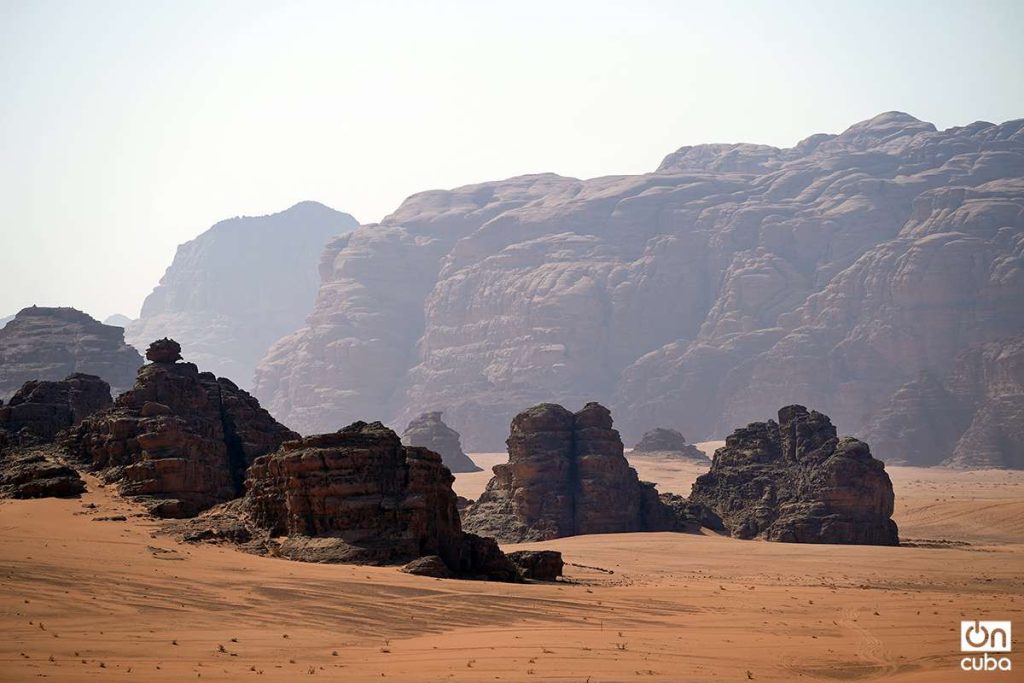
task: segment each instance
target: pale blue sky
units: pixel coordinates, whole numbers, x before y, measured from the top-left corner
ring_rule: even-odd
[[[746,141],[788,146],[814,132],[835,132],[884,110],[903,110],[943,128],[982,119],[997,122],[1024,116],[1024,2],[635,2],[286,2],[92,1],[62,2],[0,0],[0,289],[0,317],[29,304],[77,306],[100,318],[117,311],[133,316],[172,258],[175,247],[227,216],[273,213],[304,199],[318,200],[367,222],[379,220],[413,192],[544,170],[581,177],[650,171],[669,152],[685,144]]]

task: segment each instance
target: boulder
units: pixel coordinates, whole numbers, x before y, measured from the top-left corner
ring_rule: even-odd
[[[22,310],[0,330],[0,399],[7,399],[27,381],[57,381],[74,374],[87,374],[101,377],[117,394],[131,386],[136,372],[143,362],[139,353],[125,342],[123,328],[102,324],[86,314],[73,308],[55,308],[32,306]]]
[[[644,454],[661,454],[690,459],[700,462],[707,462],[707,457],[695,446],[687,443],[685,438],[678,430],[663,428],[656,428],[645,433],[641,439],[633,448],[633,453]]]
[[[452,572],[444,562],[442,558],[436,555],[430,555],[414,559],[401,567],[401,571],[407,573],[420,576],[424,576],[436,578],[455,578]]]
[[[564,562],[560,552],[551,550],[523,550],[507,553],[508,557],[519,570],[521,575],[526,579],[541,581],[554,581],[563,574]]]
[[[642,482],[623,456],[623,446],[608,409],[592,401],[575,414],[556,404],[541,404],[522,412],[513,419],[508,440],[509,461],[494,467],[494,476],[479,499],[463,512],[465,529],[494,537],[503,542],[535,541],[582,534],[673,530],[679,527],[672,509],[662,503],[653,484]]]
[[[459,433],[447,426],[442,420],[442,411],[424,413],[410,422],[402,436],[402,442],[407,445],[427,448],[441,455],[443,463],[454,473],[476,472],[482,470],[462,451]]]
[[[736,430],[727,438],[726,445],[716,451],[710,471],[696,479],[688,502],[705,506],[719,517],[730,534],[738,538],[761,538],[772,541],[811,543],[898,545],[897,526],[891,518],[894,507],[894,490],[883,463],[873,457],[867,444],[851,437],[838,438],[835,428],[827,416],[798,405],[783,407],[778,414],[779,420],[755,423]]]
[[[178,362],[181,347],[171,339],[154,342],[146,353],[152,362],[139,369],[134,388],[119,396],[113,405],[94,414],[61,435],[60,443],[72,459],[98,472],[107,481],[116,482],[122,494],[142,499],[154,514],[167,517],[188,516],[241,495],[245,471],[255,458],[274,450],[284,442],[299,436],[274,420],[255,399],[228,380],[200,370],[192,363]]]

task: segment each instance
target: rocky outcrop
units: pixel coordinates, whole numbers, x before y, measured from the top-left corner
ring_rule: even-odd
[[[4,441],[10,444],[27,445],[52,442],[60,431],[80,422],[88,416],[112,403],[109,384],[96,376],[79,373],[75,373],[60,381],[27,381],[14,395],[7,404],[0,403],[0,433],[5,433]]]
[[[738,538],[759,538],[781,542],[898,545],[897,527],[891,518],[894,506],[893,487],[882,462],[873,457],[867,444],[851,437],[837,438],[836,430],[827,416],[794,404],[779,410],[778,421],[753,423],[732,433],[724,446],[716,451],[710,471],[695,481],[688,502],[705,506],[716,514],[731,535]]]
[[[0,498],[14,498],[18,499],[52,497],[74,497],[86,491],[84,483],[76,470],[65,463],[59,452],[52,446],[18,447],[4,448],[0,443]]]
[[[146,355],[151,362],[139,370],[134,387],[117,398],[111,407],[97,412],[63,434],[60,442],[72,458],[99,472],[108,481],[116,482],[122,494],[141,498],[155,515],[170,517],[191,516],[204,509],[241,495],[245,469],[258,457],[277,449],[283,442],[299,436],[274,420],[255,399],[228,380],[200,370],[192,363],[180,362],[180,346],[173,340],[165,339],[152,343]]]
[[[556,404],[541,404],[522,412],[513,419],[508,443],[509,461],[494,467],[494,474],[480,498],[462,513],[465,529],[507,542],[535,541],[584,534],[672,530],[677,528],[677,521],[671,509],[661,502],[653,484],[640,481],[624,457],[622,443],[608,410],[597,403],[589,403],[575,414]]]
[[[116,393],[131,386],[136,372],[142,364],[142,358],[136,350],[124,342],[124,329],[101,324],[88,315],[73,308],[50,308],[33,306],[22,310],[0,330],[0,398],[7,399],[27,381],[56,381],[76,373],[95,375],[105,380]]]
[[[1024,468],[1024,335],[973,346],[958,355],[946,372],[923,372],[915,379],[903,385],[867,426],[866,435],[876,447],[904,462],[919,464],[942,464],[966,468]]]
[[[255,460],[248,470],[245,497],[188,523],[188,538],[218,538],[231,535],[205,529],[225,527],[225,513],[231,530],[240,519],[249,532],[244,537],[249,548],[302,561],[371,564],[400,564],[423,557],[405,570],[417,574],[512,581],[520,577],[514,565],[502,554],[494,540],[463,532],[451,483],[455,480],[436,453],[424,448],[403,446],[397,434],[380,423],[357,422],[335,433],[316,435],[284,443],[278,451]]]
[[[256,392],[276,413],[305,430],[322,430],[355,419],[365,409],[403,425],[428,405],[445,406],[445,417],[469,451],[496,450],[519,407],[547,400],[576,405],[593,396],[612,406],[629,443],[652,424],[672,424],[693,439],[714,438],[790,402],[814,403],[830,414],[845,432],[861,433],[902,387],[925,371],[942,378],[959,352],[1024,332],[1024,276],[1024,122],[980,123],[941,131],[904,113],[887,112],[834,135],[815,135],[786,150],[754,145],[704,145],[677,150],[651,174],[579,180],[545,174],[415,195],[378,226],[364,226],[325,251],[318,304],[304,327],[275,347],[259,366]]]
[[[633,449],[633,453],[644,454],[663,454],[675,457],[682,457],[706,463],[707,459],[696,446],[687,443],[685,437],[677,430],[665,428],[656,428],[645,433]]]
[[[554,581],[563,575],[564,562],[560,552],[549,550],[523,550],[508,553],[508,557],[519,570],[523,578],[540,581]]]
[[[443,463],[454,473],[476,472],[482,470],[462,451],[459,433],[444,424],[441,411],[424,413],[410,422],[402,436],[402,442],[406,445],[426,448],[441,455]]]
[[[353,217],[314,202],[303,202],[284,211],[263,217],[240,217],[221,221],[194,239],[178,247],[174,259],[158,285],[146,299],[138,319],[127,323],[127,339],[140,348],[153,339],[172,335],[182,343],[190,359],[216,375],[236,378],[241,387],[250,388],[256,363],[276,340],[296,329],[313,306],[318,285],[317,262],[328,240],[357,226]]]

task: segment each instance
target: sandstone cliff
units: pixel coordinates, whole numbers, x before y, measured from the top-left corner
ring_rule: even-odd
[[[779,420],[754,423],[733,432],[715,454],[710,471],[695,480],[689,502],[704,505],[718,515],[733,537],[789,542],[892,545],[898,544],[897,526],[891,519],[894,507],[893,487],[882,462],[872,457],[867,444],[850,437],[839,439],[828,417],[794,404],[778,411]]]
[[[683,524],[670,507],[662,503],[653,484],[641,481],[623,456],[623,446],[608,409],[592,401],[575,414],[556,404],[541,404],[522,412],[513,419],[508,442],[509,462],[494,466],[494,475],[480,499],[463,511],[463,524],[466,529],[507,542],[537,541],[573,535],[643,531],[664,531],[681,529]]]
[[[885,452],[900,453],[906,461],[921,464],[943,464],[967,468],[1024,468],[1024,335],[1012,338],[971,346],[958,355],[949,370],[923,371],[920,376],[902,386],[866,427],[865,436]]]
[[[27,381],[59,381],[75,373],[97,375],[108,383],[116,394],[131,386],[136,372],[143,363],[140,353],[124,342],[124,329],[102,324],[88,315],[73,308],[52,308],[32,306],[22,310],[0,330],[0,399],[7,399]]]
[[[634,441],[649,424],[674,424],[693,438],[711,438],[772,411],[781,402],[813,403],[832,414],[843,431],[858,432],[889,406],[901,387],[926,372],[941,376],[962,351],[1024,333],[1024,144],[1024,121],[973,124],[941,131],[904,113],[890,112],[852,126],[839,135],[815,135],[786,150],[754,145],[707,145],[680,149],[650,174],[579,180],[550,175],[529,176],[413,196],[379,225],[362,227],[325,250],[318,303],[305,325],[273,347],[258,367],[255,391],[279,416],[305,431],[326,430],[370,413],[405,423],[427,406],[441,408],[469,451],[498,449],[509,419],[521,407],[544,399],[573,404],[594,396],[613,406],[627,440]],[[885,451],[885,458],[908,459],[907,454]]]
[[[235,378],[243,388],[251,386],[254,367],[273,342],[298,327],[314,303],[318,284],[317,263],[325,244],[333,237],[356,227],[356,221],[350,216],[314,202],[303,202],[284,211],[263,217],[240,217],[219,222],[194,239],[180,246],[159,284],[145,300],[139,319],[127,323],[127,339],[140,348],[153,339],[168,336],[178,339],[190,359],[215,374]]]

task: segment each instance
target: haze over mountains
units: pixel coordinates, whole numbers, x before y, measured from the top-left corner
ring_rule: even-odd
[[[1002,373],[1013,381],[969,384],[949,377],[962,354],[974,355],[981,374],[1024,334],[1024,121],[978,123],[941,131],[904,113],[888,112],[852,126],[840,135],[814,134],[790,149],[745,144],[687,147],[671,153],[652,174],[578,180],[545,173],[414,195],[379,224],[365,225],[328,245],[322,260],[320,294],[306,324],[274,345],[257,368],[254,391],[271,412],[300,432],[325,431],[371,414],[402,424],[424,410],[442,410],[471,452],[500,448],[511,416],[532,402],[555,401],[577,407],[591,399],[610,403],[627,443],[654,425],[676,427],[693,440],[721,435],[788,402],[814,404],[832,415],[840,431],[885,441],[882,459],[938,462],[959,452],[962,437],[990,445],[968,457],[976,464],[1020,466],[1021,436],[1007,423],[1021,404],[1019,370]],[[959,416],[941,435],[932,435],[918,397],[920,384],[956,383],[955,399],[933,392],[927,397]],[[912,442],[925,433],[934,448]]]
[[[150,341],[167,336],[179,340],[197,363],[218,375],[236,378],[243,388],[248,388],[256,364],[272,343],[301,324],[316,295],[318,281],[315,265],[327,239],[356,227],[357,221],[349,215],[308,200],[276,214],[258,217],[240,217],[221,221],[194,239],[180,246],[160,283],[145,300],[139,319],[128,323],[125,337],[137,348],[144,349]]]
[[[672,153],[650,174],[580,180],[544,173],[413,195],[380,223],[358,226],[351,216],[309,201],[268,217],[227,219],[183,246],[125,335],[139,349],[163,335],[176,338],[199,365],[251,389],[276,418],[301,433],[331,432],[356,420],[379,419],[399,428],[426,411],[442,411],[469,452],[502,449],[511,417],[530,404],[555,401],[577,409],[592,399],[610,405],[627,444],[654,427],[676,428],[692,441],[717,438],[790,402],[814,406],[830,414],[840,433],[860,435],[883,461],[1024,468],[1024,144],[1024,119],[997,124],[981,122],[942,131],[905,113],[887,112],[835,134],[815,134],[788,149],[748,144],[687,146]]]

